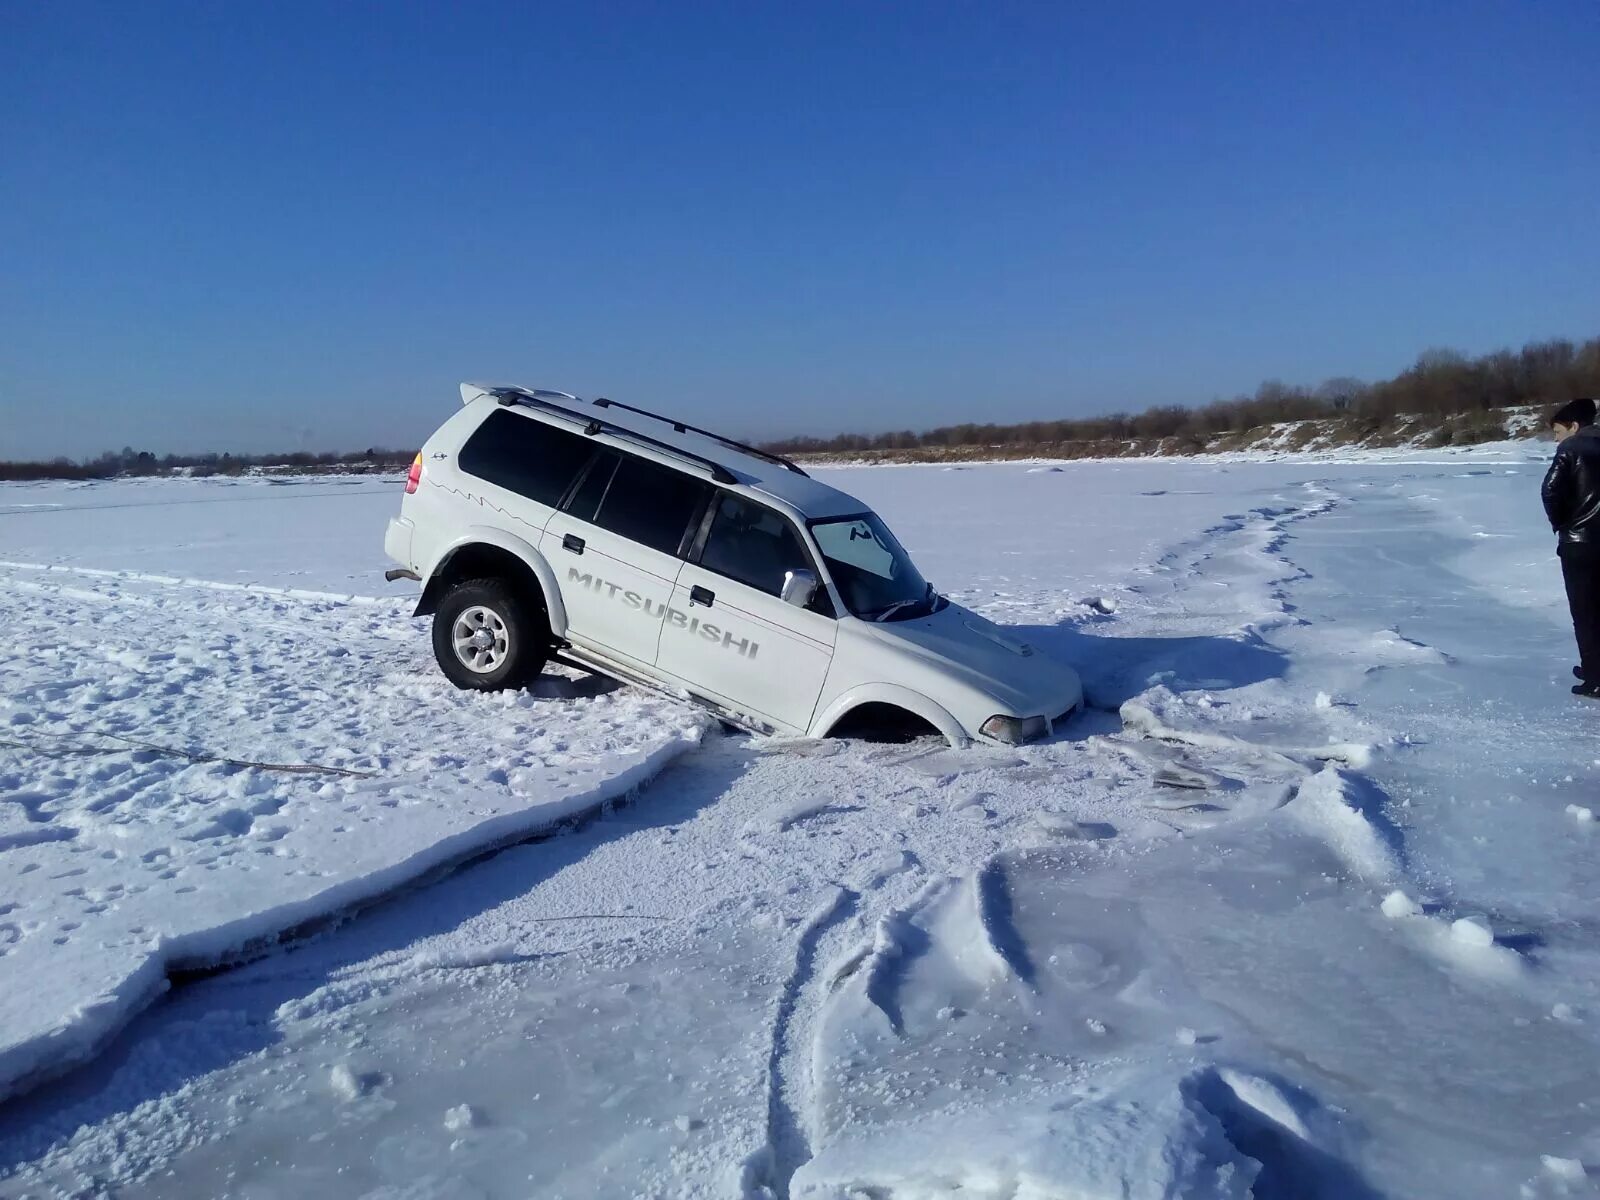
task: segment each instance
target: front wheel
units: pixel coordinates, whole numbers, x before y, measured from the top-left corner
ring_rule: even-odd
[[[441,600],[433,617],[432,638],[436,658],[443,673],[459,688],[486,691],[520,688],[538,676],[549,655],[550,637],[544,613],[499,579],[477,579],[454,585]]]

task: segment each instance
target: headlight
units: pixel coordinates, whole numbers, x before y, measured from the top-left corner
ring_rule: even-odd
[[[1001,715],[995,715],[986,720],[979,729],[982,735],[1013,745],[1032,741],[1045,736],[1048,730],[1048,720],[1042,716],[1033,716],[1024,718]]]

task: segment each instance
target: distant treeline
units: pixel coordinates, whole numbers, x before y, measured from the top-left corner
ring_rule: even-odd
[[[168,475],[181,472],[193,476],[236,476],[260,468],[283,469],[291,473],[324,471],[356,473],[400,470],[409,466],[416,452],[374,448],[352,453],[321,453],[299,452],[246,455],[218,454],[158,456],[126,446],[121,452],[107,452],[91,460],[78,462],[62,457],[46,462],[0,462],[0,481],[23,481],[60,479],[81,480]]]
[[[1391,426],[1401,414],[1440,417],[1483,415],[1482,436],[1504,435],[1499,421],[1487,419],[1492,410],[1528,406],[1555,406],[1577,396],[1600,396],[1600,337],[1579,344],[1563,339],[1530,343],[1518,351],[1504,350],[1474,358],[1449,350],[1430,350],[1393,379],[1370,383],[1352,378],[1334,378],[1312,388],[1268,380],[1253,393],[1196,407],[1158,406],[1139,413],[1003,425],[966,423],[917,432],[907,430],[870,435],[845,434],[827,438],[800,436],[767,443],[765,447],[780,453],[842,453],[978,446],[1001,447],[1045,446],[1076,442],[1099,443],[1175,439],[1200,445],[1222,434],[1293,421],[1338,417],[1353,436]]]
[[[1212,446],[1220,436],[1293,421],[1336,418],[1339,440],[1353,443],[1399,427],[1403,415],[1439,419],[1442,441],[1468,442],[1505,436],[1501,409],[1559,405],[1576,396],[1600,396],[1600,337],[1577,343],[1564,339],[1528,343],[1519,351],[1504,350],[1474,358],[1449,350],[1430,350],[1394,378],[1371,383],[1343,376],[1310,388],[1268,380],[1253,393],[1196,407],[1158,406],[1139,413],[1005,425],[965,423],[918,432],[907,430],[870,435],[846,434],[825,438],[802,436],[764,443],[779,453],[843,454],[876,451],[941,451],[962,447],[997,447],[1015,456],[1032,447],[1048,448],[1079,443],[1104,448],[1117,443],[1162,444],[1165,451],[1190,452]],[[87,461],[0,462],[0,480],[93,479],[165,475],[179,471],[196,476],[239,475],[254,470],[365,472],[403,470],[414,452],[375,448],[353,453],[157,455],[127,447]]]

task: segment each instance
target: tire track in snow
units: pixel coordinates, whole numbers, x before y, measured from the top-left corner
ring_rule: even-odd
[[[979,924],[993,954],[1018,980],[1031,989],[1036,987],[1035,968],[1025,940],[1015,926],[1010,881],[1002,859],[997,855],[982,867],[973,881]]]
[[[798,935],[793,966],[782,990],[773,1027],[767,1074],[767,1144],[746,1161],[746,1191],[787,1200],[791,1177],[813,1155],[812,1100],[815,1086],[813,1056],[816,1022],[826,998],[825,990],[809,987],[818,977],[817,963],[823,955],[824,943],[842,942],[845,923],[855,916],[861,898],[859,892],[834,884],[830,893],[814,911]]]

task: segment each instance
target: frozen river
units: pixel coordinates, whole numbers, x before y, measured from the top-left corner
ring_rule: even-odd
[[[390,480],[178,481],[0,488],[0,663],[0,1089],[0,1195],[494,1197],[1537,1197],[1586,1194],[1600,1158],[1600,878],[1591,810],[1600,809],[1600,711],[1569,696],[1571,648],[1552,545],[1537,502],[1541,447],[1521,444],[1403,462],[1147,462],[828,470],[825,475],[881,512],[937,587],[1079,666],[1092,708],[1049,743],[1010,750],[748,740],[656,698],[560,676],[519,697],[465,696],[442,683],[402,589],[383,585],[380,537],[399,487]],[[289,932],[290,946],[212,974],[196,972]],[[471,858],[603,805],[579,827]],[[324,773],[280,773],[238,763],[317,764]]]

